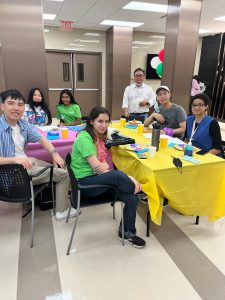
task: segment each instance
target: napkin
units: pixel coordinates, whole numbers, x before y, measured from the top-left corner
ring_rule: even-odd
[[[124,127],[127,128],[132,129],[136,129],[138,125],[132,125],[128,124]]]

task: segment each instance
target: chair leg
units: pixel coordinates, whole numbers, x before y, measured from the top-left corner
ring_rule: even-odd
[[[32,204],[31,209],[31,233],[30,248],[33,248],[33,244],[34,230],[34,195],[32,181],[30,181],[31,191],[31,206]]]
[[[78,213],[76,218],[75,219],[73,228],[71,236],[68,247],[67,251],[67,255],[71,254],[70,253],[71,246],[73,241],[74,236],[78,221],[79,215],[79,210],[78,208]]]
[[[68,211],[67,218],[66,219],[66,223],[68,223],[69,218],[71,210],[71,206],[70,204]]]
[[[122,201],[121,202],[121,215],[122,229],[122,244],[124,247],[125,242],[124,244],[124,212],[123,214],[124,205]]]
[[[113,207],[113,218],[115,221],[115,203],[114,201],[112,205]]]
[[[25,214],[22,215],[22,218],[26,217],[32,210],[32,207],[28,209]]]
[[[53,214],[55,217],[56,211],[56,206],[55,199],[54,190],[54,186],[53,181],[51,187],[52,191],[52,195],[53,207]]]
[[[195,226],[196,225],[200,224],[199,223],[199,216],[196,216]]]
[[[149,237],[150,235],[150,212],[148,209],[146,223],[147,223],[146,226],[146,236]]]

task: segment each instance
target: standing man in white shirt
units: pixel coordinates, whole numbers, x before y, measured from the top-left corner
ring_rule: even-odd
[[[135,119],[139,120],[143,122],[148,116],[149,108],[153,106],[155,106],[154,105],[156,101],[156,96],[154,93],[152,88],[148,85],[144,83],[145,76],[145,72],[142,68],[137,68],[134,72],[134,80],[135,82],[129,86],[127,86],[124,93],[123,100],[122,109],[123,107],[125,117],[131,119]]]

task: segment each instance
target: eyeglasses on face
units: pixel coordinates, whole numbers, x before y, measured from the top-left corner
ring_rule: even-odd
[[[194,108],[201,108],[205,106],[205,104],[192,104],[191,107]]]
[[[133,76],[138,77],[143,77],[145,75],[143,74],[136,74]]]

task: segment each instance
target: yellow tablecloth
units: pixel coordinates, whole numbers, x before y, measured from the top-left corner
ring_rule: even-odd
[[[134,177],[142,184],[142,189],[148,196],[148,202],[152,221],[160,226],[161,222],[163,197],[167,198],[171,207],[186,215],[191,215],[208,216],[209,220],[213,221],[221,217],[225,216],[225,160],[210,154],[200,156],[195,154],[194,157],[202,161],[197,165],[182,160],[183,166],[182,174],[176,169],[172,162],[172,156],[182,158],[183,152],[177,150],[169,147],[159,150],[154,158],[149,158],[140,160],[134,152],[126,150],[124,146],[111,147],[112,157],[113,161],[117,168]],[[123,134],[134,138],[137,143],[144,145],[150,143],[150,139],[145,138],[143,134],[137,133],[137,129],[131,129],[121,128],[118,123],[113,123],[112,127],[120,130]]]

